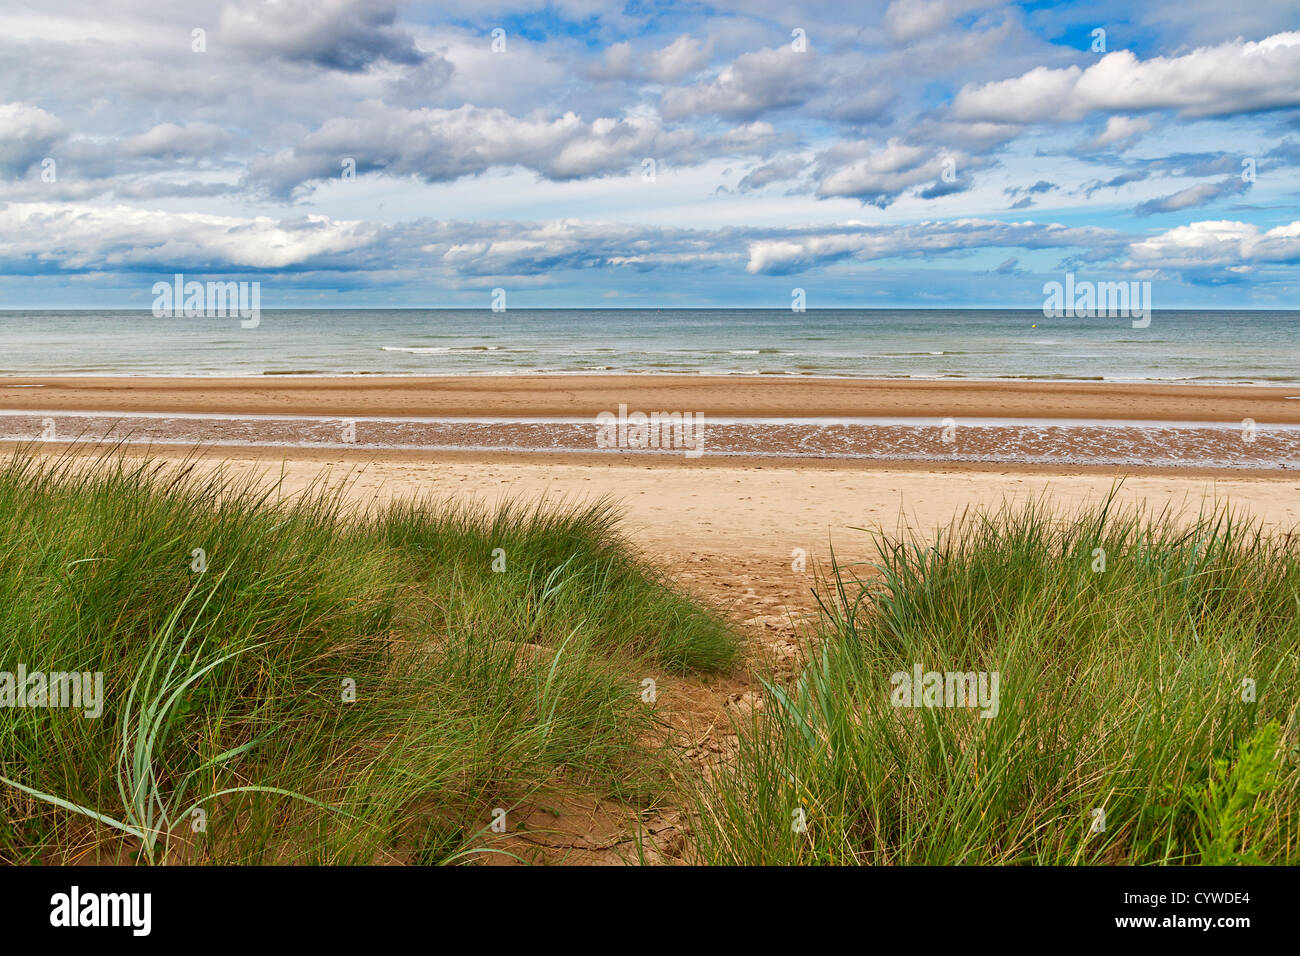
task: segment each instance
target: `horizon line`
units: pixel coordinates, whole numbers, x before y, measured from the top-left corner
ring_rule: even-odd
[[[393,306],[361,305],[357,306],[264,306],[259,311],[318,311],[380,311],[461,312],[482,311],[498,314],[514,312],[561,311],[738,311],[789,312],[796,315],[810,312],[879,311],[936,312],[958,311],[969,312],[1022,312],[1042,314],[1042,307],[1008,306],[852,306],[812,307],[797,311],[775,306],[514,306],[507,309],[494,310],[489,306]],[[150,307],[0,307],[0,314],[16,312],[130,312],[153,313]],[[1252,306],[1184,307],[1152,308],[1152,313],[1199,312],[1300,312],[1300,308]]]

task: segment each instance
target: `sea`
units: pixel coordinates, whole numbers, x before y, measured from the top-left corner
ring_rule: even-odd
[[[1156,311],[1144,329],[1123,317],[1045,318],[1040,310],[925,310],[561,309],[491,311],[487,309],[263,310],[254,328],[244,328],[239,317],[157,318],[149,311],[0,311],[0,375],[262,376],[301,375],[700,374],[750,376],[809,376],[895,379],[1052,380],[1258,384],[1300,384],[1300,311]]]

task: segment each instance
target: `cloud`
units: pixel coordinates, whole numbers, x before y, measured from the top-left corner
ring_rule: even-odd
[[[989,0],[893,0],[885,11],[884,24],[894,39],[900,42],[908,42],[936,34],[948,27],[954,19],[966,13],[999,5]]]
[[[1228,178],[1217,183],[1204,183],[1195,185],[1166,196],[1145,201],[1135,206],[1134,213],[1139,216],[1145,216],[1174,212],[1205,205],[1231,195],[1238,195],[1250,189],[1250,183],[1243,181],[1240,176]]]
[[[176,271],[215,274],[246,272],[317,275],[364,273],[401,275],[412,271],[453,279],[545,276],[560,270],[705,270],[716,267],[762,275],[785,275],[847,263],[969,255],[985,249],[1057,250],[1089,262],[1110,262],[1125,270],[1182,272],[1200,281],[1211,281],[1214,274],[1239,275],[1258,266],[1300,263],[1300,221],[1268,230],[1243,222],[1206,220],[1140,239],[1099,227],[968,218],[900,224],[854,222],[833,226],[691,229],[618,222],[555,220],[528,222],[418,219],[392,223],[372,223],[317,215],[289,218],[221,216],[74,203],[10,203],[0,209],[0,264],[9,275],[79,274],[166,275]],[[998,275],[1022,275],[1018,257],[1010,256],[991,272]]]
[[[1288,137],[1271,150],[1263,155],[1265,159],[1276,161],[1276,166],[1285,166],[1295,167],[1300,166],[1300,143]]]
[[[1105,181],[1095,180],[1085,184],[1083,191],[1085,196],[1090,198],[1094,193],[1102,189],[1115,188],[1145,180],[1150,176],[1149,170],[1133,170],[1118,174],[1110,179]]]
[[[1118,144],[1131,145],[1131,142],[1152,129],[1152,123],[1148,119],[1123,116],[1110,116],[1103,130],[1083,147],[1089,150],[1096,150]]]
[[[1236,154],[1222,153],[1175,153],[1151,160],[1148,164],[1150,168],[1167,173],[1172,176],[1199,177],[1239,172],[1241,168],[1241,156]]]
[[[398,4],[392,0],[279,0],[273,3],[227,5],[222,10],[219,22],[219,33],[222,40],[252,52],[272,55],[283,60],[348,72],[363,72],[382,60],[397,64],[418,64],[423,58],[409,31],[396,25]]]
[[[766,163],[755,168],[745,175],[737,184],[737,191],[745,192],[761,188],[776,182],[787,181],[799,176],[809,165],[809,161],[801,157],[786,157]]]
[[[899,225],[852,223],[835,226],[693,229],[603,221],[553,220],[530,222],[419,219],[393,223],[341,220],[319,215],[291,218],[220,216],[73,203],[14,203],[0,209],[0,261],[10,274],[29,275],[63,272],[169,273],[175,271],[226,273],[240,271],[334,272],[423,270],[454,277],[539,275],[555,269],[699,269],[722,264],[754,274],[787,274],[847,260],[864,261],[886,258],[927,258],[988,248],[1084,248],[1094,255],[1120,254],[1130,238],[1109,230],[1027,222],[968,219]]]
[[[104,270],[155,277],[179,271],[213,274],[250,272],[319,274],[368,272],[400,274],[409,270],[451,278],[547,275],[558,269],[622,269],[693,268],[728,261],[738,269],[744,255],[743,243],[726,230],[707,232],[618,223],[551,220],[538,222],[433,220],[425,218],[395,223],[373,223],[312,216],[288,219],[181,214],[117,205],[108,207],[66,203],[11,203],[0,209],[0,263],[10,275],[97,273]]]
[[[426,182],[446,182],[500,167],[524,167],[554,181],[629,172],[646,157],[691,164],[719,149],[751,150],[760,145],[773,131],[765,124],[750,124],[706,140],[690,130],[668,130],[653,113],[585,121],[572,111],[557,117],[516,117],[503,110],[464,106],[457,109],[406,110],[375,105],[361,116],[331,120],[290,150],[253,161],[249,176],[277,195],[286,195],[304,183],[339,176],[343,158],[355,159],[357,173],[380,171],[397,176],[414,176]]]
[[[1143,61],[1129,50],[1111,52],[1086,69],[1075,66],[1057,69],[1040,66],[1014,78],[977,85],[964,85],[953,101],[952,114],[960,120],[1000,122],[1034,122],[1076,120],[1094,111],[1131,112],[1172,109],[1187,117],[1221,116],[1300,105],[1300,31],[1276,34],[1256,43],[1238,39],[1173,57],[1156,57]]]
[[[603,62],[592,67],[589,72],[594,78],[610,80],[647,80],[662,84],[671,84],[707,66],[712,56],[714,45],[712,39],[703,41],[684,33],[667,46],[640,57],[634,51],[630,42],[615,43],[606,49]]]
[[[343,255],[359,247],[375,234],[375,225],[335,221],[317,215],[294,220],[168,213],[122,205],[104,207],[69,203],[10,203],[0,211],[0,261],[9,260],[12,271],[18,271],[20,263],[42,264],[50,270],[71,271],[201,269],[235,269],[274,270],[292,268],[311,262],[330,262],[334,268],[350,268]]]
[[[959,122],[946,119],[925,118],[912,125],[909,135],[914,141],[940,144],[977,153],[985,153],[993,151],[1015,139],[1025,129],[1021,125],[1002,123],[976,122]]]
[[[1138,268],[1160,267],[1169,269],[1202,270],[1208,268],[1224,269],[1265,263],[1294,264],[1300,261],[1300,220],[1262,232],[1257,225],[1236,221],[1218,220],[1197,222],[1173,228],[1156,236],[1132,243],[1129,248],[1129,267]]]
[[[884,226],[861,224],[832,232],[807,231],[780,238],[756,240],[750,243],[747,272],[761,274],[787,274],[842,260],[865,261],[897,257],[922,258],[989,247],[1038,249],[1080,247],[1095,250],[1118,249],[1124,241],[1121,234],[1093,227],[1069,227],[1057,224],[1007,223],[993,220],[959,219],[950,221],[928,221],[910,225]]]
[[[788,45],[743,54],[721,70],[714,79],[689,86],[666,90],[660,102],[660,111],[667,120],[705,114],[751,119],[769,111],[800,105],[818,88],[821,73],[816,55],[812,51],[796,52]]]
[[[915,194],[918,198],[930,200],[967,191],[973,186],[973,179],[960,176],[950,180],[940,179],[920,190]]]
[[[1008,187],[1004,189],[1004,194],[1017,200],[1009,208],[1013,210],[1028,208],[1035,205],[1034,195],[1043,194],[1058,189],[1057,185],[1042,179],[1029,186],[1021,187]]]
[[[688,35],[682,35],[667,46],[651,54],[647,73],[651,79],[661,83],[673,83],[707,65],[712,55],[713,45],[711,40],[703,43]]]
[[[905,190],[916,185],[942,183],[927,198],[963,190],[968,184],[953,177],[973,161],[966,154],[941,152],[929,147],[913,145],[892,137],[883,148],[874,149],[866,142],[841,143],[827,151],[819,160],[819,180],[816,192],[819,198],[848,197],[883,207],[889,205]],[[953,190],[946,186],[959,186]]]
[[[21,176],[32,166],[51,154],[55,144],[61,140],[65,133],[64,125],[53,115],[38,107],[20,102],[0,103],[0,175],[16,177]]]
[[[1032,185],[1020,187],[1008,187],[1003,191],[1007,196],[1030,195],[1043,194],[1058,189],[1057,185],[1051,182],[1044,180],[1039,180]]]
[[[952,116],[963,121],[1021,124],[1062,118],[1083,71],[1077,66],[1060,69],[1039,66],[1018,77],[974,87],[969,85],[962,87],[952,104]]]
[[[129,138],[122,144],[121,151],[124,156],[137,158],[174,159],[184,157],[210,156],[224,148],[231,139],[224,129],[211,123],[191,122],[182,126],[171,123],[162,123],[139,135]]]
[[[892,108],[897,105],[896,95],[890,87],[882,82],[875,82],[864,89],[860,78],[845,76],[837,79],[816,102],[817,112],[839,122],[855,125],[883,124],[889,120]]]
[[[402,70],[400,74],[389,82],[385,94],[385,101],[392,104],[416,108],[429,105],[431,100],[446,90],[455,72],[455,66],[442,54],[428,53],[421,63]]]

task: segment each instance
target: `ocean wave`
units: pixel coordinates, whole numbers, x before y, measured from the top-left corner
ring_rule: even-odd
[[[512,352],[532,352],[537,350],[528,349],[510,348],[494,345],[456,346],[380,346],[381,351],[390,352],[399,352],[417,354],[471,354],[485,352],[507,351]]]

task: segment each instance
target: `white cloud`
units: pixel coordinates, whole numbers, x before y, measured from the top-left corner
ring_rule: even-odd
[[[630,42],[615,43],[606,49],[603,62],[589,70],[597,79],[647,80],[662,84],[674,83],[706,66],[711,58],[714,44],[712,40],[702,41],[688,34],[683,34],[666,46],[643,56],[636,54]]]
[[[422,219],[409,222],[380,224],[315,215],[291,219],[205,215],[72,203],[10,203],[0,209],[0,260],[11,274],[110,271],[151,275],[182,271],[216,274],[245,271],[381,272],[416,268],[446,276],[532,276],[564,269],[696,269],[703,265],[744,265],[747,273],[775,275],[803,272],[843,261],[856,262],[969,254],[979,250],[1054,249],[1137,271],[1242,272],[1258,265],[1300,263],[1300,221],[1265,231],[1248,222],[1200,221],[1136,241],[1112,229],[1028,221],[1014,222],[974,218],[887,225],[863,222],[771,229],[679,229],[628,223],[571,220],[466,222]]]
[[[1061,119],[1083,71],[1077,66],[1060,69],[1039,66],[1015,78],[992,82],[978,87],[964,86],[953,101],[952,114],[959,120],[1017,124]]]
[[[863,142],[838,144],[824,155],[819,164],[821,175],[817,188],[818,197],[852,197],[870,201],[886,201],[913,186],[941,181],[944,174],[950,172],[954,177],[973,161],[965,153],[944,151],[929,147],[909,144],[892,137],[883,148],[875,149]]]
[[[803,102],[819,83],[820,69],[816,56],[811,49],[797,53],[788,45],[743,54],[722,69],[714,79],[690,86],[670,89],[662,97],[660,109],[665,118],[670,119],[699,114],[712,114],[737,117],[753,117],[770,110],[793,106]]]
[[[892,257],[923,257],[992,247],[1122,249],[1125,239],[1114,231],[1044,223],[965,219],[892,225],[852,222],[842,225],[768,229],[678,229],[630,223],[573,220],[468,222],[424,219],[387,225],[314,215],[295,219],[179,214],[120,205],[106,207],[68,203],[11,203],[0,210],[0,258],[35,273],[111,269],[134,272],[204,271],[217,274],[245,270],[339,271],[396,270],[416,266],[449,275],[533,275],[559,268],[697,268],[702,264],[747,263],[747,272],[778,274],[801,271],[846,258],[861,261]]]
[[[210,156],[226,146],[230,138],[224,129],[214,124],[201,122],[191,122],[182,126],[172,123],[162,123],[141,134],[127,139],[122,145],[123,154],[132,157],[171,158],[186,156]]]
[[[1155,236],[1130,244],[1130,268],[1154,267],[1190,270],[1212,268],[1230,268],[1259,263],[1300,263],[1300,220],[1262,232],[1257,225],[1237,221],[1219,220],[1196,222],[1174,228]]]
[[[1108,118],[1105,129],[1087,144],[1087,149],[1098,149],[1122,143],[1127,144],[1152,129],[1152,123],[1147,119],[1115,115]]]
[[[446,105],[471,105],[506,108],[516,113],[538,108],[548,102],[571,83],[573,63],[567,56],[559,56],[543,44],[532,43],[522,36],[507,34],[505,52],[493,52],[490,33],[474,34],[470,32],[439,30],[432,39],[437,51],[453,68],[440,103],[428,102],[407,105],[425,106]]]
[[[1129,50],[1111,52],[1085,70],[1077,66],[1055,69],[1040,66],[1012,79],[962,87],[953,102],[952,114],[959,119],[999,122],[1034,122],[1078,119],[1094,111],[1131,112],[1172,108],[1187,116],[1213,116],[1300,105],[1300,31],[1276,34],[1256,43],[1239,39],[1172,57],[1155,57],[1142,62]]]
[[[860,223],[846,225],[842,230],[821,232],[810,229],[787,237],[755,240],[749,244],[749,258],[746,268],[751,273],[785,274],[844,259],[865,261],[897,257],[920,257],[985,248],[1069,248],[1102,249],[1116,246],[1122,238],[1115,232],[1092,227],[1069,227],[1057,224],[1015,223],[977,219],[958,219],[949,221],[930,221],[907,225],[888,226]]]
[[[711,40],[704,44],[688,35],[682,35],[667,46],[650,55],[648,74],[651,79],[661,83],[672,83],[706,66],[712,54],[713,44]]]
[[[253,269],[283,269],[325,256],[344,253],[364,245],[375,234],[375,227],[366,223],[333,221],[321,215],[295,220],[169,213],[120,205],[106,207],[67,203],[10,203],[0,211],[0,256],[16,259],[28,258],[67,270],[147,267],[161,263],[177,268],[212,266]]]
[[[503,110],[464,106],[457,109],[408,110],[374,105],[360,116],[331,120],[290,150],[256,160],[250,166],[251,176],[281,195],[306,182],[339,177],[343,158],[353,158],[358,174],[379,171],[398,176],[414,176],[427,182],[449,181],[501,167],[522,166],[554,181],[632,172],[647,158],[660,162],[694,163],[720,152],[750,153],[762,149],[775,133],[768,123],[754,122],[705,138],[689,129],[668,129],[651,110],[619,118],[603,117],[587,122],[571,111],[555,118],[542,115],[518,117]]]
[[[908,42],[938,33],[947,27],[957,17],[966,13],[999,5],[995,0],[893,0],[887,8],[884,19],[885,26],[897,41]]]

